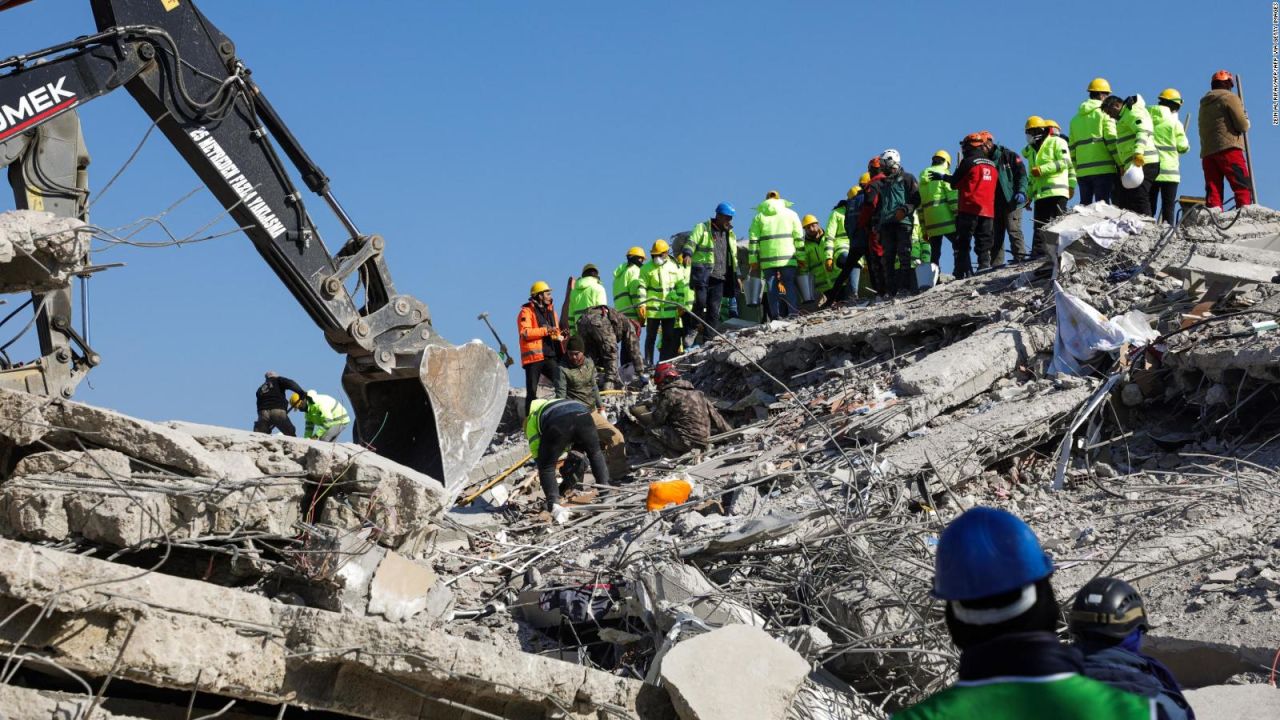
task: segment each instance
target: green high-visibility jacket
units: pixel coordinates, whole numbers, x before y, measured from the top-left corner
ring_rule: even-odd
[[[570,294],[568,310],[568,326],[571,332],[577,327],[577,322],[582,313],[591,308],[609,304],[606,292],[599,278],[585,275],[577,280]]]
[[[634,265],[628,261],[617,267],[614,272],[613,289],[614,308],[620,311],[627,317],[634,320],[639,320],[638,308],[632,307],[639,304],[640,265]]]
[[[347,411],[335,398],[309,390],[307,396],[309,403],[305,412],[305,425],[304,436],[313,439],[318,439],[334,426],[350,423],[350,418]]]
[[[1028,164],[1028,195],[1032,201],[1053,197],[1064,197],[1069,199],[1072,195],[1071,158],[1069,146],[1060,136],[1051,135],[1046,137],[1038,149],[1030,145],[1025,146],[1022,153]],[[1032,171],[1039,169],[1038,178]]]
[[[791,202],[776,198],[766,200],[759,205],[749,231],[749,263],[758,265],[764,270],[797,265],[797,254],[803,250],[804,235],[799,216],[790,209]]]
[[[981,718],[985,720],[1022,720],[1026,718],[1041,720],[1074,720],[1080,718],[1091,718],[1113,720],[1152,720],[1156,717],[1155,700],[1126,692],[1073,672],[1066,672],[1053,675],[1029,677],[1002,677],[973,681],[962,681],[912,707],[893,714],[893,720],[941,720],[945,718]]]
[[[1088,99],[1082,103],[1069,125],[1070,151],[1072,159],[1079,177],[1089,177],[1099,175],[1114,175],[1117,171],[1114,155],[1116,132],[1115,120],[1101,110],[1101,100]]]
[[[678,317],[678,308],[668,303],[675,302],[688,309],[689,305],[687,271],[671,259],[660,265],[651,259],[641,267],[640,280],[637,291],[637,300],[645,305],[648,319],[658,319]]]
[[[824,233],[816,238],[810,238],[806,236],[803,248],[803,256],[806,266],[805,272],[812,274],[814,279],[814,287],[817,292],[825,292],[834,286],[834,277],[826,271],[825,262],[828,256],[825,250],[828,243]]]
[[[1180,155],[1189,152],[1189,143],[1186,133],[1176,113],[1162,105],[1157,105],[1149,109],[1153,125],[1154,140],[1160,163],[1160,172],[1156,178],[1156,182],[1180,182]]]
[[[1122,172],[1132,166],[1134,155],[1142,154],[1145,163],[1155,163],[1159,161],[1159,155],[1155,146],[1152,119],[1142,97],[1138,95],[1134,104],[1122,110],[1121,114],[1116,124],[1116,141],[1114,155],[1115,164]]]
[[[542,432],[541,421],[544,412],[553,406],[564,403],[574,403],[582,406],[580,402],[564,398],[558,399],[535,399],[531,404],[524,428],[529,447],[530,454],[536,459],[539,451]]]
[[[826,239],[825,254],[827,258],[837,258],[848,253],[850,244],[850,240],[845,225],[845,211],[848,201],[843,201],[834,207],[829,216],[825,229]]]
[[[929,180],[929,174],[948,175],[950,171],[948,164],[943,163],[929,167],[919,175],[919,184],[921,200],[921,213],[923,217],[924,232],[927,237],[936,237],[955,234],[956,230],[955,218],[958,205],[958,192],[945,180]]]
[[[684,248],[692,250],[692,266],[700,266],[713,267],[715,262],[714,253],[714,236],[708,220],[694,226]],[[736,236],[731,228],[727,233],[726,260],[726,277],[732,276],[737,244]]]

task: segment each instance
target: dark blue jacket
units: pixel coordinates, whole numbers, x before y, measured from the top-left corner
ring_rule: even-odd
[[[1090,653],[1086,651],[1083,674],[1116,688],[1155,699],[1159,720],[1194,720],[1195,716],[1176,681],[1168,671],[1150,659],[1119,646],[1115,646]]]

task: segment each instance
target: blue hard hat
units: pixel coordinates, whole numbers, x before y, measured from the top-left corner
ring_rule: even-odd
[[[717,215],[724,215],[730,217],[735,217],[736,212],[733,206],[727,202],[722,202],[717,206],[715,211]]]
[[[1053,571],[1052,560],[1042,548],[1035,534],[1025,522],[1007,511],[984,507],[976,507],[963,513],[945,528],[938,542],[933,593],[937,598],[953,601],[965,601],[1006,593],[1048,577]]]

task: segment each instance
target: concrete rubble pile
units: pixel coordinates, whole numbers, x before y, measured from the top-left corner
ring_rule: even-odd
[[[1147,646],[1199,694],[1198,715],[1210,717],[1217,705],[1259,707],[1280,626],[1280,331],[1270,325],[1280,305],[1280,213],[1256,207],[1219,215],[1193,210],[1175,230],[1099,205],[1075,210],[1050,228],[1060,250],[1057,264],[1022,264],[943,284],[915,297],[823,309],[790,321],[737,330],[677,359],[682,373],[714,399],[735,427],[708,450],[670,459],[651,454],[633,417],[654,391],[606,395],[607,410],[628,438],[633,475],[619,486],[597,486],[571,500],[572,517],[562,525],[548,519],[514,412],[453,508],[439,482],[359,448],[182,423],[151,423],[70,401],[0,393],[0,550],[9,560],[0,564],[0,713],[23,706],[80,717],[168,717],[215,713],[234,702],[223,717],[267,718],[311,708],[349,717],[883,718],[952,682],[957,658],[930,590],[937,533],[958,513],[977,504],[1004,507],[1028,519],[1054,556],[1060,600],[1100,573],[1124,577],[1141,588],[1156,626]],[[649,482],[688,479],[695,488],[689,501],[647,512]]]

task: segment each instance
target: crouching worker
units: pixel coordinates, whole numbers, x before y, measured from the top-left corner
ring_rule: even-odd
[[[621,431],[605,418],[594,363],[585,353],[585,344],[582,338],[574,336],[567,342],[566,360],[556,384],[556,397],[577,401],[593,409],[592,416],[611,479],[615,484],[631,473],[626,457],[625,439]],[[581,468],[580,458],[574,458],[574,468]]]
[[[659,391],[653,412],[648,416],[647,425],[651,432],[649,436],[659,447],[659,451],[669,456],[677,456],[696,449],[706,449],[711,447],[711,435],[726,432],[732,429],[706,396],[681,377],[675,367],[669,363],[662,363],[655,368],[654,379]]]
[[[938,541],[933,594],[946,602],[945,621],[952,640],[961,651],[956,684],[893,716],[897,720],[931,720],[937,718],[988,720],[1037,718],[1045,720],[1149,720],[1155,716],[1154,700],[1109,686],[1084,675],[1084,659],[1076,648],[1060,643],[1055,633],[1059,609],[1049,580],[1054,566],[1031,529],[1022,520],[1003,510],[979,507],[962,514],[946,527]]]
[[[1114,687],[1154,699],[1159,720],[1194,720],[1195,715],[1182,693],[1182,689],[1170,670],[1157,660],[1141,653],[1142,637],[1149,628],[1142,598],[1134,587],[1117,578],[1099,577],[1091,581],[1080,590],[1073,604],[1068,625],[1077,645],[1084,655],[1084,674]]]
[[[533,401],[525,426],[530,452],[536,462],[540,483],[544,493],[547,511],[554,516],[565,511],[558,507],[560,496],[576,489],[582,476],[577,470],[581,463],[566,463],[565,482],[561,487],[556,478],[557,463],[566,451],[573,450],[586,454],[596,484],[609,484],[610,478],[590,408],[577,400],[561,399],[550,400],[538,399]]]
[[[305,425],[304,437],[321,441],[334,442],[350,423],[350,418],[346,409],[333,397],[319,393],[314,390],[307,390],[305,397],[295,393],[291,395],[290,404],[293,409],[304,411]]]

